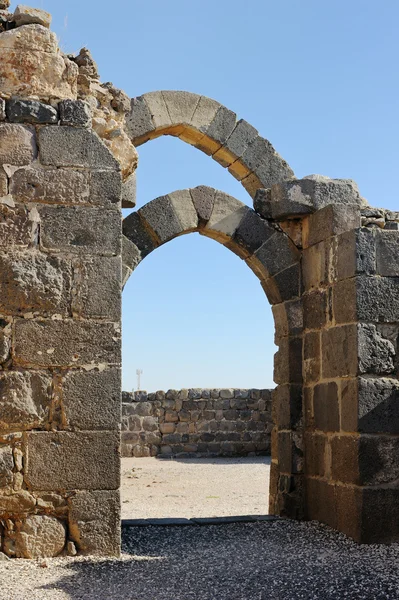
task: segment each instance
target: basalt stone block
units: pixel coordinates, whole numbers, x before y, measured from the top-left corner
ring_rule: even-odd
[[[253,210],[250,210],[245,213],[234,234],[233,239],[235,241],[251,253],[253,253],[261,247],[276,231],[269,223],[258,216]]]
[[[136,180],[136,174],[137,173],[133,172],[122,185],[122,193],[121,197],[122,201],[122,208],[134,208],[136,205],[136,187],[137,189]]]
[[[246,121],[241,119],[237,122],[236,126],[231,134],[228,138],[225,144],[225,148],[227,149],[238,158],[242,156],[252,141],[257,137],[258,133],[256,129]]]
[[[353,401],[353,394],[358,394],[358,401],[355,406],[358,426],[358,431],[365,433],[384,433],[399,434],[399,383],[396,379],[380,378],[364,378],[360,377],[358,381],[358,388],[353,391],[347,401]]]
[[[224,145],[226,141],[233,131],[236,125],[236,114],[226,108],[221,106],[216,113],[214,118],[206,131],[206,135],[212,139]]]
[[[193,115],[191,121],[191,125],[196,129],[204,133],[207,131],[214,119],[221,105],[220,103],[216,101],[205,96],[201,96]]]
[[[109,363],[120,364],[120,334],[119,325],[115,323],[101,323],[73,320],[57,321],[49,320],[18,320],[15,325],[15,338],[14,357],[15,363],[22,366],[35,365],[47,367],[52,366],[73,366]]]
[[[41,246],[47,250],[53,250],[76,253],[86,253],[116,255],[121,254],[121,216],[119,211],[96,208],[78,207],[59,207],[41,206],[39,210],[41,222]]]
[[[370,544],[387,544],[399,541],[399,489],[396,487],[392,488],[365,488],[362,492],[361,502],[362,507],[361,522],[361,532],[358,541]]]
[[[394,371],[395,346],[388,339],[384,339],[373,324],[358,324],[358,343],[359,365],[359,373],[389,374]]]
[[[399,276],[399,233],[395,231],[378,231],[376,234],[376,247],[377,269],[377,274],[384,276]]]
[[[56,109],[49,105],[35,100],[30,100],[10,99],[6,105],[6,113],[9,121],[15,123],[49,124],[56,124],[58,121],[58,113]]]
[[[279,342],[279,348],[274,357],[274,381],[279,384],[292,383],[302,383],[302,338],[298,337],[293,337],[291,338],[282,338]]]
[[[280,295],[281,301],[286,301],[300,296],[302,292],[301,269],[299,261],[292,266],[282,270],[273,277],[274,281]]]
[[[0,247],[8,249],[14,247],[26,247],[36,240],[37,234],[37,220],[36,213],[21,206],[14,206],[12,202],[12,205],[0,204],[0,221],[2,225],[0,232]]]
[[[114,368],[101,371],[70,371],[63,380],[62,388],[63,407],[68,428],[84,430],[91,430],[95,429],[104,430],[117,429],[121,418],[121,409],[120,392],[121,378],[120,369]]]
[[[135,271],[134,270],[141,261],[142,257],[140,252],[137,246],[132,242],[124,235],[122,237],[122,264],[127,266],[131,271]]]
[[[126,116],[126,129],[136,146],[150,138],[149,133],[155,130],[155,126],[153,121],[151,112],[143,96],[132,99],[130,112]],[[142,141],[138,140],[143,137]]]
[[[90,127],[92,118],[92,114],[90,106],[88,103],[81,100],[75,100],[67,99],[60,102],[59,105],[60,117],[61,125],[68,125],[82,127]]]
[[[111,171],[96,171],[91,173],[90,184],[90,196],[89,200],[91,204],[104,206],[111,208],[119,208],[120,206],[122,195],[122,180],[120,172]]]
[[[133,212],[123,220],[123,235],[138,248],[141,258],[140,260],[146,256],[159,246],[159,242],[155,241],[155,236],[148,228],[144,219],[143,220],[138,212]]]
[[[272,276],[294,265],[299,262],[299,252],[295,246],[285,234],[280,232],[275,232],[255,253],[256,258],[264,267],[267,273]]]
[[[276,422],[279,429],[294,429],[300,426],[302,422],[302,387],[299,385],[279,385],[273,390],[272,397],[273,407],[276,417]]]
[[[0,123],[0,164],[9,164],[15,166],[29,165],[37,156],[37,150],[35,132],[32,127],[7,123]]]
[[[47,375],[32,371],[19,372],[9,371],[3,371],[0,375],[0,427],[3,429],[28,429],[42,425],[47,420],[51,397],[51,380]]]
[[[356,279],[357,307],[358,319],[362,321],[371,322],[395,322],[398,320],[399,308],[399,277],[370,277],[360,276]]]
[[[305,455],[305,471],[306,475],[324,477],[326,470],[325,453],[326,455],[327,436],[322,434],[310,433],[305,433],[305,446],[306,450]]]
[[[304,325],[306,329],[320,329],[325,326],[327,318],[327,293],[324,291],[318,290],[303,296],[303,307]]]
[[[374,435],[376,436],[361,436],[359,440],[359,459],[358,457],[360,485],[383,485],[396,484],[399,478],[399,438],[392,436],[391,437]]]
[[[54,127],[45,126],[39,130],[39,137],[40,157],[41,161],[44,165],[60,167],[74,167],[94,169],[115,170],[120,170],[120,166],[118,162],[104,143],[95,133],[87,129],[67,126],[59,127]]]
[[[72,311],[74,315],[87,318],[104,318],[115,321],[119,321],[121,314],[121,257],[94,257],[90,259],[78,259],[73,261],[74,283],[73,288]]]
[[[311,383],[316,381],[320,378],[321,364],[321,356],[320,351],[321,337],[320,332],[319,331],[306,333],[304,337],[303,358],[303,374],[305,383]]]
[[[340,427],[339,402],[338,393],[338,387],[336,382],[329,382],[316,385],[314,388],[313,399],[314,422],[315,428],[323,431],[330,432],[339,431]]]
[[[234,198],[222,192],[216,192],[213,211],[205,229],[211,233],[211,236],[223,243],[230,240],[233,236],[237,228],[250,208]]]
[[[158,198],[150,202],[138,211],[140,216],[155,233],[160,243],[164,243],[182,233],[183,229],[169,196],[166,195]]]
[[[50,169],[30,168],[19,169],[12,174],[10,181],[10,193],[16,201],[23,202],[40,202],[62,204],[84,204],[89,201],[90,191],[90,177],[89,173],[82,171],[76,171],[68,169]]]
[[[39,312],[43,314],[58,314],[67,315],[69,311],[72,273],[70,264],[63,259],[32,252],[11,252],[6,255],[0,255],[0,309],[3,314],[9,314],[18,315],[30,312]]]
[[[358,370],[357,335],[357,327],[356,324],[330,328],[322,331],[322,374],[323,378],[331,378],[352,376],[357,374]]]
[[[344,233],[344,232],[359,228],[361,224],[360,209],[358,205],[332,204],[316,211],[309,219],[309,228],[307,238],[305,241],[305,246],[311,246],[330,237]]]
[[[80,491],[70,497],[69,527],[70,535],[75,542],[81,554],[89,555],[120,556],[120,537],[121,533],[120,514],[120,496],[118,491]]]
[[[48,490],[54,491],[69,490],[118,490],[120,482],[119,432],[99,431],[72,432],[60,431],[55,433],[45,432],[30,432],[27,436],[27,454],[25,472],[25,479],[30,489],[43,491]]]
[[[279,156],[269,141],[259,136],[249,144],[242,157],[244,163],[253,173],[259,180],[260,185],[257,187],[269,188],[274,184],[293,177],[294,173],[287,163]]]

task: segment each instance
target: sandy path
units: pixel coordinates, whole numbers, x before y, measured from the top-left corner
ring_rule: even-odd
[[[122,458],[122,519],[178,517],[183,518],[260,514],[268,514],[268,501],[270,457],[252,457],[248,458],[188,459],[171,460],[151,458]]]

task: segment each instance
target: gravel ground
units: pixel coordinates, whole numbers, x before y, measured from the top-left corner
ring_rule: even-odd
[[[191,459],[122,458],[122,518],[126,519],[171,517],[176,518],[209,517],[268,513],[269,478],[270,470],[270,457],[247,457],[241,458]]]
[[[16,560],[0,563],[0,600],[100,600],[300,600],[335,600],[348,599],[361,600],[399,599],[399,544],[388,546],[358,546],[342,535],[314,523],[279,521],[213,526],[157,527],[132,528],[124,531],[122,558],[118,560],[70,558],[35,561]]]

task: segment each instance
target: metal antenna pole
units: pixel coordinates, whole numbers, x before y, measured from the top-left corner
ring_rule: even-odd
[[[141,390],[140,384],[141,382],[141,375],[143,374],[143,370],[139,369],[136,369],[137,381],[137,389],[138,391]]]

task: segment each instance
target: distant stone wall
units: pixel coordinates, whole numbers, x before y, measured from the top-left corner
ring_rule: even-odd
[[[271,390],[245,389],[184,389],[149,393],[142,391],[132,393],[122,392],[122,456],[144,457],[149,456],[242,456],[252,454],[270,454],[272,421],[271,412]]]

